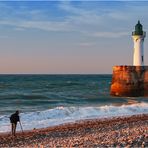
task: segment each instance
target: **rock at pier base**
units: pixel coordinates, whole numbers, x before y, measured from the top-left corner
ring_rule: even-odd
[[[148,66],[114,66],[113,69],[112,84],[111,82],[110,94],[113,96],[120,96],[133,97],[148,96]]]

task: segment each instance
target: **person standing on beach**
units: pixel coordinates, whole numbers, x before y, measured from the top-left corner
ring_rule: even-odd
[[[12,128],[11,132],[12,130],[12,135],[15,136],[16,130],[17,122],[20,122],[19,112],[18,109],[15,113],[10,116],[11,128],[12,126],[11,130]]]

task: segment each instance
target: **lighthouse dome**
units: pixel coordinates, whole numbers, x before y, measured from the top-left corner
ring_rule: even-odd
[[[135,35],[143,35],[143,28],[142,30],[143,26],[139,23],[141,22],[139,20],[138,22],[135,26]]]

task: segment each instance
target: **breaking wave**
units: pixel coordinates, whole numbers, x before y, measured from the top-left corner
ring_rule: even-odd
[[[28,130],[36,128],[42,128],[57,125],[70,122],[74,122],[78,120],[89,119],[100,118],[104,118],[120,116],[126,116],[138,114],[147,114],[148,112],[148,103],[141,102],[143,103],[138,103],[134,104],[117,106],[109,105],[102,106],[96,107],[64,107],[62,106],[47,110],[43,111],[31,112],[26,113],[22,113],[20,114],[21,120],[23,127],[24,130]],[[11,130],[9,119],[9,116],[5,115],[4,116],[0,116],[0,132],[7,132]],[[21,130],[19,124],[18,125],[17,130]]]

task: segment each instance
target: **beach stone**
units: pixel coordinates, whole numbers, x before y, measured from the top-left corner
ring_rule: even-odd
[[[148,147],[148,114],[142,115],[136,115],[129,117],[120,117],[109,119],[99,120],[101,119],[95,119],[87,121],[87,120],[82,121],[76,124],[66,124],[41,130],[37,130],[27,131],[23,134],[21,133],[17,133],[17,137],[15,138],[10,138],[7,134],[3,135],[0,135],[0,147],[30,147],[28,148],[36,147],[40,148],[41,147],[47,148],[49,147],[54,148],[59,147],[59,148],[63,147],[67,148],[72,147],[84,147],[88,148],[93,147],[127,147],[125,148],[132,147]]]

